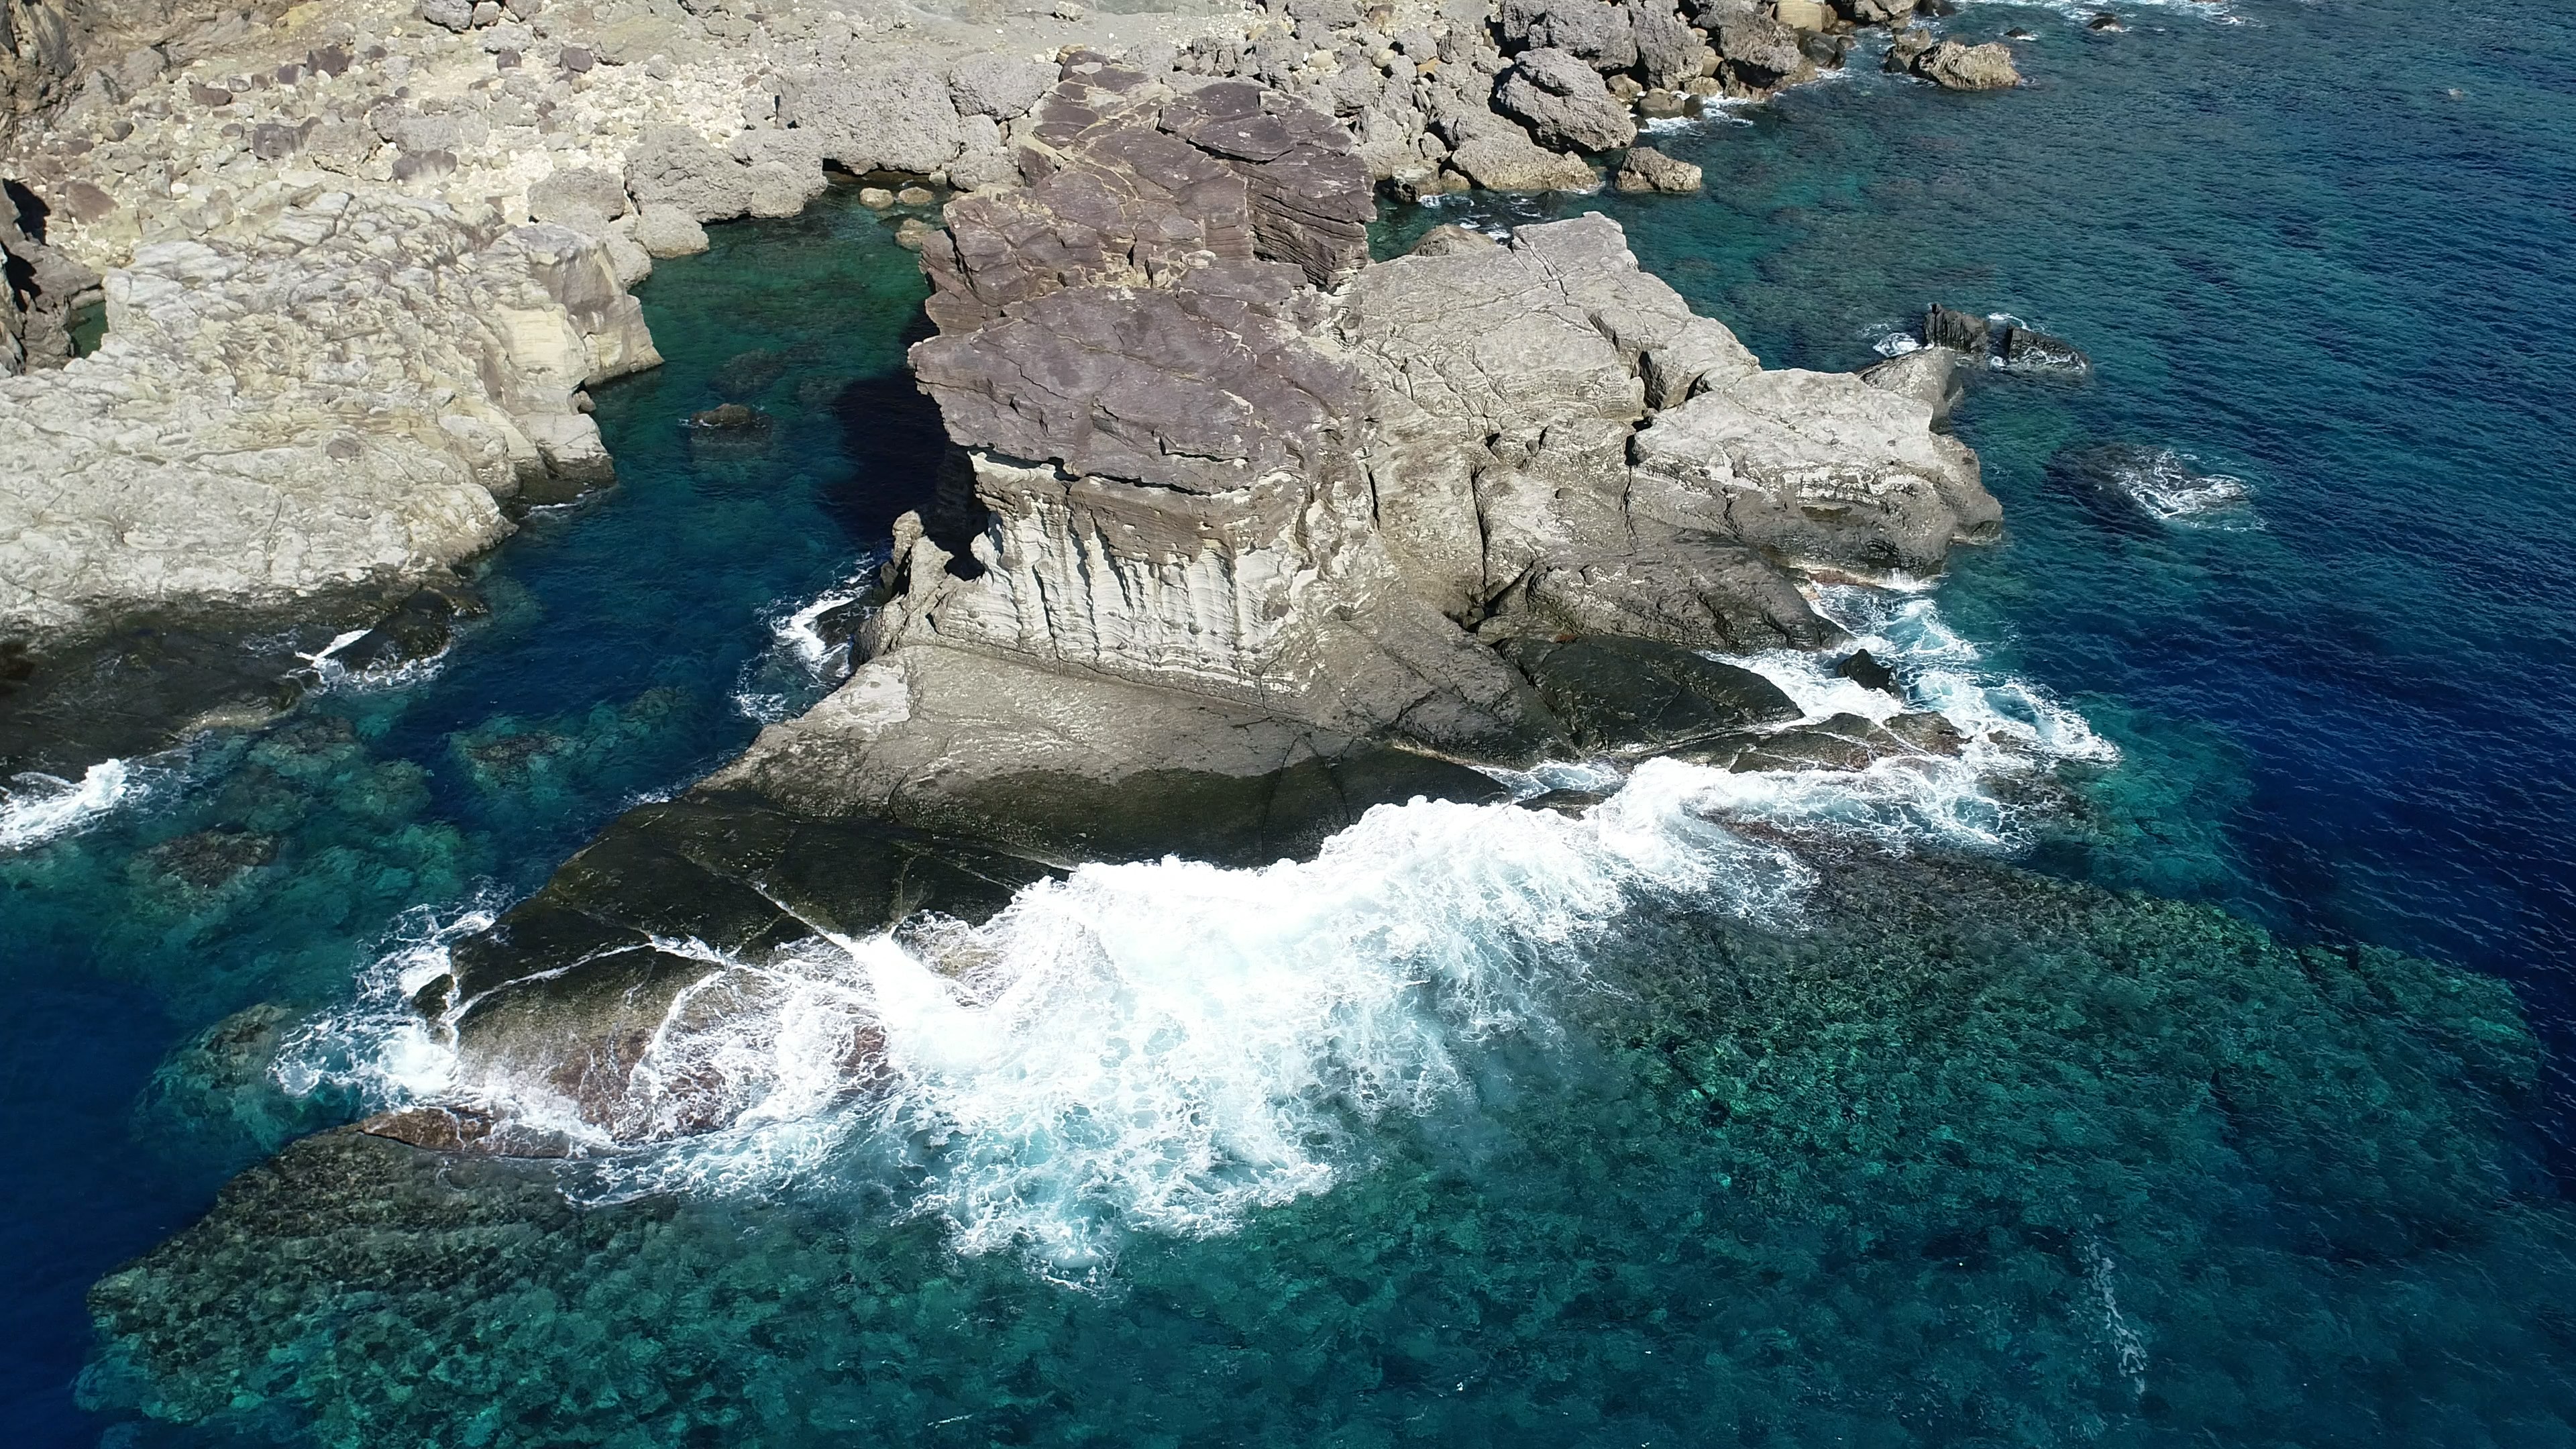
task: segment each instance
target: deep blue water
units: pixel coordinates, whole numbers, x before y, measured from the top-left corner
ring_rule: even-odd
[[[2219,905],[2321,952],[2288,956],[2210,914],[1950,881],[1916,915],[1880,922],[1855,903],[1808,947],[1769,943],[1665,901],[1577,952],[1627,995],[1564,1008],[1564,1039],[1477,1056],[1465,1101],[1355,1127],[1366,1168],[1213,1240],[1138,1234],[1100,1291],[1053,1287],[1010,1252],[959,1258],[936,1227],[830,1185],[625,1210],[328,1313],[207,1312],[202,1337],[248,1344],[257,1372],[204,1350],[162,1404],[252,1401],[189,1439],[234,1444],[291,1424],[339,1442],[682,1442],[1004,1441],[1309,1442],[2567,1442],[2575,1406],[2565,1181],[2576,1036],[2576,792],[2563,765],[2576,666],[2554,565],[2576,538],[2576,367],[2563,346],[2576,291],[2576,18],[2487,2],[2445,9],[2331,4],[2141,7],[2105,36],[2051,10],[1979,4],[1952,24],[1975,38],[2026,25],[2022,91],[1955,98],[1865,72],[1664,140],[1709,173],[1704,197],[1607,202],[1645,262],[1776,364],[1852,367],[1926,301],[2015,314],[2090,351],[2090,382],[1990,379],[1960,412],[2011,534],[1955,568],[1939,607],[1997,663],[2078,707],[2126,758],[2086,787],[2095,815],[2032,857],[2055,874]],[[835,204],[795,222],[737,225],[642,289],[670,367],[600,393],[622,486],[532,524],[488,565],[493,610],[425,683],[332,695],[268,737],[214,746],[102,827],[0,865],[8,1022],[0,1039],[0,1151],[12,1165],[0,1394],[14,1443],[82,1443],[137,1432],[113,1385],[76,1408],[90,1284],[200,1216],[221,1181],[351,1105],[284,1099],[258,1077],[259,1016],[241,1080],[187,1044],[232,1013],[276,1002],[281,1020],[340,1003],[403,911],[521,895],[629,800],[684,784],[750,738],[736,694],[809,688],[770,659],[779,611],[832,585],[923,485],[921,415],[895,365],[921,287],[875,217]],[[2251,486],[2248,510],[2200,527],[2158,521],[2087,489],[2078,460],[2104,443],[2173,449]],[[210,825],[273,836],[275,860],[212,892],[171,882],[145,852]],[[781,418],[763,458],[693,457],[677,422],[731,386]],[[2461,984],[2507,980],[2547,1046],[2540,1090],[2519,1087],[2503,1003]],[[311,1287],[255,1253],[208,1259],[211,1278]],[[2382,947],[2466,969],[2457,979],[2343,947]],[[2028,928],[1942,924],[1942,900]],[[2561,1143],[2546,1176],[2521,1151],[2528,1130]]]

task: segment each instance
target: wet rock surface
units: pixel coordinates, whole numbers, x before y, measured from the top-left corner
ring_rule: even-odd
[[[1591,636],[1561,639],[1515,639],[1502,644],[1500,652],[1529,678],[1542,700],[1559,717],[1576,747],[1588,751],[1665,750],[1720,734],[1786,723],[1799,718],[1799,708],[1771,682],[1752,671],[1710,660],[1691,650],[1654,640]]]

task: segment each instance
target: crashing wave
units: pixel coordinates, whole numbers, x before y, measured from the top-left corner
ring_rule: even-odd
[[[25,850],[91,826],[118,807],[136,787],[133,771],[123,759],[110,759],[88,767],[78,782],[39,772],[21,773],[0,789],[0,851]]]
[[[745,665],[733,698],[739,713],[762,724],[778,723],[804,711],[847,675],[851,662],[847,637],[826,638],[826,617],[861,600],[875,584],[883,559],[872,556],[863,559],[850,573],[808,601],[773,615],[766,621],[773,640],[764,652]]]
[[[492,925],[488,905],[454,919],[408,918],[358,1009],[305,1032],[279,1069],[289,1090],[351,1089],[375,1105],[453,1102],[561,1143],[575,1158],[568,1189],[601,1200],[671,1190],[771,1192],[786,1182],[851,1174],[906,1184],[911,1210],[936,1216],[971,1253],[1018,1246],[1061,1277],[1103,1272],[1125,1232],[1223,1233],[1256,1209],[1325,1190],[1360,1163],[1361,1128],[1387,1113],[1426,1113],[1465,1089],[1467,1056],[1501,1037],[1547,1038],[1555,1002],[1584,983],[1586,951],[1643,891],[1690,899],[1792,929],[1812,876],[1780,833],[1844,833],[1901,850],[1917,842],[1994,848],[2017,844],[2025,821],[1984,787],[1997,776],[2114,755],[2076,714],[1991,665],[1942,621],[1930,597],[1840,584],[1818,590],[1817,605],[1893,669],[1893,690],[1864,689],[1817,655],[1786,651],[1747,658],[1815,721],[1939,710],[1964,741],[1957,753],[1891,756],[1860,769],[1736,770],[1679,759],[1560,763],[1512,779],[1518,795],[1576,789],[1605,797],[1575,811],[1418,800],[1374,809],[1308,860],[1237,870],[1184,860],[1087,865],[1027,888],[982,925],[930,917],[863,939],[822,934],[778,954],[741,960],[694,941],[655,941],[663,954],[705,963],[644,1044],[619,1114],[642,1128],[613,1138],[553,1087],[459,1058],[451,1023],[423,1021],[406,999],[447,970],[450,945]]]

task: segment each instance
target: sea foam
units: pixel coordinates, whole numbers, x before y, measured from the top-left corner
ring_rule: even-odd
[[[488,905],[451,920],[411,919],[377,965],[366,1005],[301,1037],[281,1078],[294,1091],[338,1083],[377,1103],[459,1098],[566,1135],[587,1156],[568,1173],[568,1191],[598,1200],[671,1190],[769,1193],[792,1181],[872,1176],[970,1252],[1022,1250],[1047,1274],[1079,1280],[1106,1271],[1126,1233],[1224,1233],[1257,1209],[1325,1190],[1365,1164],[1364,1127],[1389,1113],[1422,1114],[1468,1090],[1470,1056],[1503,1037],[1546,1040],[1565,992],[1589,989],[1586,953],[1644,891],[1793,928],[1812,875],[1777,829],[1992,847],[2014,844],[2021,822],[1982,788],[1993,776],[2112,754],[2077,715],[1993,667],[1921,595],[1829,586],[1818,604],[1896,670],[1905,699],[1833,676],[1827,660],[1786,650],[1742,660],[1780,684],[1811,720],[1938,707],[1969,741],[1961,756],[1886,760],[1866,770],[1733,773],[1686,761],[1570,762],[1517,777],[1518,794],[1559,785],[1613,792],[1580,813],[1423,800],[1374,808],[1308,859],[1235,870],[1182,859],[1083,866],[1023,890],[989,922],[922,919],[864,938],[821,936],[763,960],[736,960],[692,940],[655,943],[708,969],[674,1001],[631,1076],[625,1115],[665,1142],[621,1149],[543,1083],[475,1077],[440,1024],[422,1022],[401,1000],[443,970],[449,943],[491,922]]]
[[[110,759],[88,767],[78,782],[38,772],[21,773],[0,789],[0,851],[24,850],[89,827],[124,802],[135,787],[134,772],[123,759]]]

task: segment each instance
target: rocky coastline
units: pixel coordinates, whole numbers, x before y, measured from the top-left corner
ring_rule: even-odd
[[[1507,241],[1445,227],[1401,259],[1367,260],[1371,183],[1357,145],[1318,108],[1248,81],[1176,83],[1096,52],[1074,51],[1033,108],[1017,185],[958,196],[922,253],[938,334],[915,345],[911,362],[955,444],[939,526],[903,516],[877,590],[840,620],[859,663],[839,690],[677,801],[635,810],[414,992],[413,1006],[458,1056],[453,1090],[362,1127],[436,1150],[559,1156],[726,1127],[743,1095],[719,1073],[672,1078],[653,1057],[670,1012],[711,970],[899,927],[918,912],[980,920],[1031,880],[1087,861],[1181,854],[1238,865],[1303,854],[1381,801],[1505,798],[1493,772],[1558,759],[1687,751],[1748,769],[1957,752],[1935,717],[1781,733],[1801,712],[1762,676],[1709,656],[1720,651],[1831,647],[1845,637],[1802,594],[1800,571],[1927,571],[2000,525],[1969,450],[1933,427],[1934,402],[1860,376],[1766,369],[1726,330],[1639,268],[1616,224],[1597,216],[1521,229]],[[871,1078],[862,1041],[846,1076],[857,1091]]]
[[[907,223],[933,291],[913,366],[955,445],[934,518],[903,517],[877,593],[838,620],[858,665],[838,691],[679,800],[630,812],[414,997],[460,1057],[459,1090],[367,1126],[428,1148],[545,1155],[721,1127],[721,1082],[688,1103],[656,1098],[635,1074],[656,1022],[705,965],[673,941],[739,956],[888,927],[925,908],[971,920],[1032,879],[1088,860],[1178,853],[1245,864],[1307,851],[1381,800],[1503,798],[1494,773],[1589,753],[1839,763],[1957,751],[1936,725],[1836,720],[1803,732],[1775,687],[1710,655],[1845,642],[1809,602],[1807,577],[1937,572],[1952,545],[1994,537],[2001,520],[1969,450],[1939,429],[1958,371],[1943,347],[1856,376],[1770,368],[1638,265],[1616,224],[1595,215],[1496,237],[1446,226],[1399,259],[1369,260],[1377,197],[1487,190],[1693,189],[1697,172],[1638,144],[1639,123],[1800,83],[1846,60],[1855,26],[1897,28],[1887,63],[1953,89],[2008,83],[2009,54],[1971,55],[1880,0],[1658,3],[1285,0],[1251,11],[1020,15],[989,7],[484,4],[386,2],[166,21],[108,10],[55,28],[8,76],[19,117],[0,154],[18,204],[10,365],[0,396],[0,596],[11,671],[0,767],[65,769],[209,724],[248,725],[288,703],[327,639],[359,668],[432,655],[476,603],[460,572],[524,512],[614,481],[585,389],[659,361],[629,287],[729,217],[793,215],[839,174],[949,194],[938,229]],[[106,340],[77,357],[71,317],[96,295]],[[691,419],[719,440],[745,419]]]
[[[1856,26],[1927,26],[1882,2],[1641,4],[1285,1],[1250,9],[1194,4],[1116,15],[983,4],[803,3],[745,12],[712,3],[340,3],[211,10],[28,0],[0,22],[0,175],[8,178],[9,285],[0,305],[0,631],[26,717],[60,716],[100,678],[136,672],[116,640],[136,627],[203,638],[202,661],[138,685],[168,738],[203,720],[254,716],[289,672],[244,666],[241,645],[288,629],[371,624],[433,586],[445,594],[527,507],[562,501],[614,479],[584,389],[657,360],[628,288],[661,256],[702,248],[704,223],[798,211],[836,171],[971,192],[1018,187],[1019,153],[1064,46],[1097,46],[1165,85],[1237,78],[1299,102],[1341,133],[1370,185],[1403,197],[1480,188],[1586,190],[1606,184],[1638,190],[1691,189],[1696,172],[1635,143],[1640,122],[1769,92],[1842,64]],[[13,750],[0,769],[67,768],[132,740],[48,738],[50,748]],[[104,339],[76,358],[75,332],[104,323]]]

